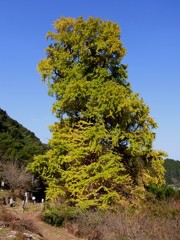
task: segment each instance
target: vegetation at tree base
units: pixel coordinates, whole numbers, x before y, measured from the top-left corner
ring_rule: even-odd
[[[135,209],[130,207],[126,208],[118,205],[113,211],[109,210],[104,211],[102,210],[94,211],[82,209],[65,205],[49,204],[49,201],[45,201],[42,213],[42,204],[33,204],[32,202],[28,201],[23,213],[21,207],[22,201],[16,194],[16,203],[14,207],[7,205],[0,206],[0,222],[1,232],[0,239],[8,239],[14,235],[14,239],[50,239],[72,239],[107,240],[124,239],[128,240],[132,239],[145,240],[150,240],[154,239],[158,240],[167,239],[175,240],[179,239],[180,229],[180,214],[179,207],[180,202],[174,199],[172,201],[168,202],[156,200],[148,202],[144,202],[138,209]],[[3,205],[3,198],[6,197],[11,196],[11,191],[0,191],[0,205]],[[52,225],[65,227],[67,229],[49,226],[41,221],[42,219],[47,223]]]
[[[127,66],[121,63],[126,51],[120,40],[120,30],[118,25],[110,21],[103,21],[97,18],[90,17],[85,21],[81,16],[77,19],[71,18],[60,18],[54,23],[55,31],[47,33],[47,38],[52,42],[46,49],[47,57],[39,62],[38,68],[43,80],[49,86],[49,95],[55,97],[56,101],[53,105],[53,111],[59,120],[51,127],[52,137],[49,142],[50,148],[46,153],[35,157],[34,162],[30,165],[30,169],[41,176],[48,183],[47,198],[83,208],[110,208],[114,205],[130,202],[138,203],[139,199],[143,199],[146,194],[145,185],[154,184],[161,186],[164,182],[164,162],[163,157],[167,155],[161,151],[154,150],[152,146],[155,136],[153,129],[157,128],[157,124],[149,114],[149,108],[138,94],[133,92],[130,84],[127,80]]]
[[[46,144],[42,144],[40,140],[35,136],[36,135],[24,127],[15,120],[9,117],[5,111],[1,109],[0,110],[0,161],[17,161],[18,163],[23,165],[28,163],[32,160],[34,155],[40,154],[44,153],[47,148]]]
[[[180,199],[180,191],[171,186],[166,186],[164,185],[160,187],[158,187],[154,184],[150,184],[152,185],[149,185],[148,190],[149,192],[153,193],[156,198],[156,199],[161,200],[169,200],[174,198],[179,199]]]
[[[169,184],[171,184],[180,188],[180,161],[176,161],[172,159],[165,159],[164,166],[166,171],[165,174],[166,183]]]
[[[180,214],[178,210],[178,206],[176,207],[172,205],[172,202],[170,207],[165,201],[155,201],[140,205],[141,209],[124,208],[122,207],[116,208],[115,211],[104,211],[100,210],[96,211],[85,210],[75,207],[56,206],[52,208],[45,208],[43,217],[44,221],[52,225],[58,226],[62,225],[66,227],[69,231],[69,232],[74,234],[74,235],[83,239],[96,240],[118,240],[122,239],[127,240],[133,239],[144,240],[150,240],[154,239],[158,240],[167,239],[175,240],[179,239],[180,229],[180,222],[179,220]]]

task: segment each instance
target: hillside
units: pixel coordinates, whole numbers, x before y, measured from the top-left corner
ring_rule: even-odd
[[[40,139],[37,138],[34,133],[28,130],[15,120],[8,116],[8,115],[5,111],[0,108],[0,160],[15,160],[22,163],[26,163],[26,162],[31,160],[35,154],[40,154],[44,152],[47,147],[46,145],[41,143]]]
[[[176,187],[180,187],[180,161],[176,161],[172,159],[165,159],[165,163],[164,164],[166,171],[165,175],[166,183],[168,184],[172,184],[178,186]]]

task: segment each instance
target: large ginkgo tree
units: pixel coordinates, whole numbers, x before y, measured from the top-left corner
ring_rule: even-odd
[[[106,208],[125,202],[129,202],[144,197],[146,187],[151,183],[161,185],[164,181],[163,152],[154,150],[153,143],[155,136],[154,130],[158,126],[149,113],[149,108],[138,94],[133,92],[130,84],[127,80],[127,66],[123,64],[122,60],[126,53],[126,49],[124,48],[120,39],[120,27],[115,23],[91,17],[85,20],[80,16],[78,19],[70,18],[60,18],[54,24],[55,31],[46,35],[50,43],[46,50],[46,58],[39,62],[38,69],[44,82],[48,84],[49,94],[55,98],[52,110],[58,119],[50,128],[52,132],[52,137],[49,142],[50,148],[45,155],[36,156],[30,168],[41,176],[47,182],[47,198],[51,200],[57,199],[68,204],[79,206],[83,208],[97,207]]]

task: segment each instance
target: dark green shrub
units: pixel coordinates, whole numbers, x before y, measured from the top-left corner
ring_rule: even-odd
[[[177,193],[176,198],[179,199],[180,199],[180,190],[177,190]]]
[[[160,200],[164,200],[165,198],[165,188],[161,187],[163,188],[159,188],[156,194],[157,198]]]
[[[72,221],[76,219],[77,217],[81,212],[81,210],[79,208],[75,207],[73,207],[61,205],[61,207],[46,207],[43,217],[44,221],[49,224],[57,226],[62,226],[65,220],[66,221]]]
[[[82,212],[82,210],[80,208],[76,207],[65,206],[61,206],[60,210],[59,208],[60,214],[64,219],[69,221],[76,220],[76,219]]]
[[[64,217],[62,217],[59,211],[57,210],[59,209],[53,208],[45,210],[43,218],[45,222],[51,225],[60,226],[62,226],[64,221]]]
[[[168,198],[172,198],[176,197],[177,193],[177,189],[176,191],[173,187],[170,186],[167,186],[165,190],[165,197]]]
[[[162,200],[173,198],[178,196],[178,191],[172,187],[170,186],[166,186],[158,187],[154,184],[152,184],[148,187],[148,191],[152,193],[156,196],[157,199]]]
[[[157,195],[158,189],[158,187],[154,184],[150,184],[148,187],[148,191],[156,195]]]

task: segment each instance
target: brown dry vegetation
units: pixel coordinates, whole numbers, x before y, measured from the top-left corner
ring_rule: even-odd
[[[12,237],[13,239],[20,240],[28,239],[28,237],[32,239],[38,239],[38,240],[42,239],[43,236],[40,231],[37,227],[35,223],[30,219],[25,219],[21,217],[11,210],[4,206],[1,206],[0,211],[0,223],[1,237],[0,239],[7,239]],[[4,231],[4,235],[3,236],[3,231],[6,227],[6,231]]]
[[[9,205],[0,206],[0,240],[4,240],[8,239],[12,240],[23,240],[27,239],[36,240],[75,240],[79,239],[71,234],[64,228],[58,228],[47,224],[42,221],[41,217],[41,213],[43,209],[42,204],[36,204],[34,205],[30,202],[26,204],[25,212],[22,211],[21,203],[22,201],[16,197],[16,203],[15,207],[10,208]],[[4,192],[0,192],[0,199],[3,196],[8,197],[11,193],[7,191],[2,191]]]
[[[75,240],[79,239],[94,240],[157,240],[180,240],[180,201],[169,201],[168,204],[164,202],[146,203],[146,205],[141,207],[138,211],[133,209],[129,210],[122,208],[120,208],[113,212],[85,212],[78,215],[78,217],[73,220],[65,221],[64,226],[66,227],[56,227],[48,225],[42,221],[42,211],[43,209],[42,204],[33,205],[32,203],[28,203],[24,212],[22,212],[21,203],[17,201],[17,205],[11,209],[8,205],[0,207],[0,240],[12,239],[15,240],[23,240],[29,237],[24,234],[30,234],[31,238],[37,240],[43,239],[50,240]]]
[[[115,212],[107,213],[97,212],[93,212],[86,214],[81,215],[74,223],[67,223],[66,225],[69,230],[77,236],[81,237],[85,237],[89,240],[141,240],[180,240],[180,214],[179,210],[177,206],[172,206],[168,207],[165,203],[157,204],[150,204],[143,209],[139,211],[131,211],[123,209],[120,209]]]

